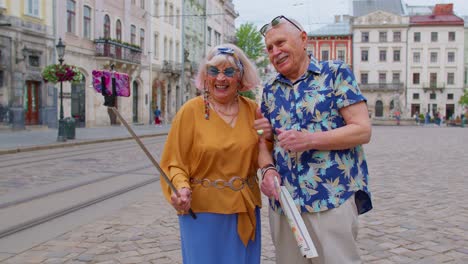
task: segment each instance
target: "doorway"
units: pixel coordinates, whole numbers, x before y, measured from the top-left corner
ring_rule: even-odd
[[[39,96],[40,82],[32,81],[26,81],[26,90],[24,94],[24,99],[25,121],[25,125],[35,125],[39,124],[39,101],[40,103]]]
[[[135,80],[133,83],[133,93],[132,97],[133,101],[133,123],[138,123],[138,84]]]
[[[85,116],[86,118],[85,99],[85,85],[86,81],[84,77],[81,83],[77,84],[72,84],[71,89],[71,115],[75,120],[76,127],[85,127],[86,121]]]

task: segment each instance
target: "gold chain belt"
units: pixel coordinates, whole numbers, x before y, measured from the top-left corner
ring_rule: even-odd
[[[228,180],[228,181],[221,179],[212,180],[208,179],[190,178],[190,183],[193,184],[199,184],[203,187],[207,188],[210,187],[214,187],[218,189],[222,189],[227,187],[234,191],[238,191],[242,189],[247,185],[251,188],[256,184],[257,184],[257,177],[253,176],[246,178],[242,178],[238,176],[235,176]]]

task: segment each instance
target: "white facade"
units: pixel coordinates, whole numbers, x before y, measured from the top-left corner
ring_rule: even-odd
[[[464,29],[463,25],[457,26],[452,25],[442,26],[427,25],[425,26],[411,26],[408,34],[409,38],[408,47],[408,91],[407,96],[408,108],[411,114],[430,112],[433,118],[438,112],[445,118],[450,118],[453,114],[458,115],[462,114],[462,109],[458,104],[458,100],[463,93],[464,81]]]
[[[352,25],[353,31],[353,70],[362,92],[366,96],[370,116],[373,118],[387,118],[392,117],[395,111],[399,111],[405,114],[405,91],[407,70],[406,65],[406,57],[407,35],[409,23],[409,18],[382,11],[376,11],[367,15],[359,17],[353,19]]]

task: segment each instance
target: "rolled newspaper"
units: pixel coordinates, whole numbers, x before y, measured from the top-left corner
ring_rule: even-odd
[[[280,186],[278,181],[276,177],[274,177],[274,181],[275,187],[280,197],[280,203],[297,243],[301,253],[305,258],[313,258],[318,256],[315,246],[313,242],[302,218],[289,192],[285,186]]]

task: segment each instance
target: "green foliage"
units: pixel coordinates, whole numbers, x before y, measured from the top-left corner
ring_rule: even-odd
[[[464,106],[468,106],[468,89],[466,89],[465,88],[464,93],[460,98],[458,102],[460,105]]]
[[[246,54],[249,58],[251,60],[256,63],[257,67],[263,67],[267,65],[268,61],[264,58],[263,58],[265,46],[263,41],[262,36],[258,31],[256,27],[253,23],[245,23],[240,26],[236,31],[236,35],[237,41],[236,45],[242,49]]]
[[[255,101],[256,99],[255,91],[254,93],[252,90],[247,90],[249,91],[240,92],[238,93],[242,96],[246,97]]]

